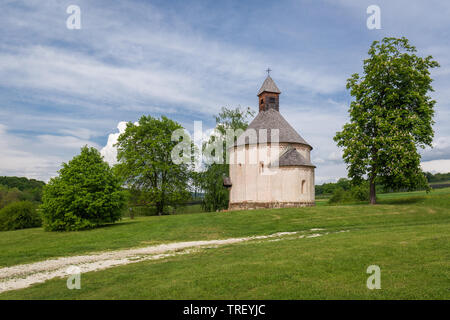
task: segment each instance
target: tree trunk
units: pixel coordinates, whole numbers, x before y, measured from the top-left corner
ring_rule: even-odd
[[[371,177],[370,180],[370,204],[376,204],[376,191],[374,177]]]
[[[375,187],[376,170],[375,165],[373,164],[371,167],[371,172],[369,176],[370,182],[370,204],[372,205],[376,204],[376,185]],[[373,163],[375,163],[376,163],[378,149],[377,148],[373,146],[372,149],[372,159]]]
[[[157,209],[158,216],[161,216],[163,212],[163,206],[162,202],[158,202],[156,205],[156,209]]]

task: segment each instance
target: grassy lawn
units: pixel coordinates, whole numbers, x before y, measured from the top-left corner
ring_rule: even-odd
[[[314,228],[324,228],[328,231],[350,230],[344,233],[333,233],[316,238],[295,238],[278,241],[250,242],[203,250],[196,253],[168,258],[163,260],[142,262],[101,271],[82,274],[82,290],[67,290],[64,279],[56,279],[21,290],[7,292],[0,295],[0,299],[91,299],[130,299],[134,298],[181,299],[334,299],[360,298],[381,299],[391,298],[406,299],[450,299],[450,188],[434,190],[430,195],[423,192],[380,195],[380,205],[319,206],[310,208],[261,210],[221,213],[207,213],[154,217],[144,217],[89,231],[65,233],[51,233],[33,229],[0,233],[0,266],[7,266],[61,256],[147,245],[166,242],[260,235],[283,231],[296,231]],[[381,268],[381,290],[368,290],[365,285],[367,277],[366,268],[373,263]]]
[[[430,185],[445,184],[450,184],[450,180],[447,180],[443,181],[431,182]]]

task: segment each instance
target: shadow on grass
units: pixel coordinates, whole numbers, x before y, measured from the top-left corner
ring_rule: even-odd
[[[338,206],[356,206],[367,205],[370,203],[367,201],[352,201],[334,202],[329,202],[329,201],[324,204],[320,204],[320,206],[327,206],[331,207]]]
[[[113,223],[109,223],[98,226],[92,229],[85,229],[88,230],[95,230],[99,229],[110,228],[123,225],[128,225],[136,223],[140,222],[139,221],[133,220],[126,220],[128,221],[124,221]]]
[[[407,197],[388,199],[381,199],[377,198],[376,203],[376,204],[385,205],[404,205],[420,203],[424,202],[427,198],[428,197],[422,196],[417,196],[413,197]],[[321,204],[321,206],[351,206],[367,205],[371,204],[367,201],[358,201],[360,202],[352,201],[354,202],[348,201],[350,202],[340,202],[332,203],[328,202],[324,204]]]
[[[425,196],[416,196],[414,197],[397,198],[391,199],[383,199],[378,201],[378,204],[399,205],[400,204],[414,204],[418,203],[423,202],[427,199],[426,198]]]

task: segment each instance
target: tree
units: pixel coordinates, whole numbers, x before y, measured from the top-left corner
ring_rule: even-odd
[[[19,201],[11,203],[0,210],[0,231],[13,230],[22,229],[27,228],[40,227],[42,223],[41,217],[39,215],[36,210],[36,205],[29,201]]]
[[[176,130],[183,128],[178,123],[163,116],[159,119],[148,116],[142,116],[137,124],[128,123],[125,132],[120,135],[117,143],[119,164],[115,165],[117,172],[122,177],[124,182],[134,193],[139,195],[139,201],[140,205],[155,206],[159,215],[163,213],[165,208],[169,205],[175,205],[187,201],[190,197],[189,187],[188,183],[191,169],[189,165],[184,163],[177,164],[172,159],[171,154],[178,141],[172,141],[172,133]]]
[[[233,109],[225,108],[227,107],[222,107],[221,112],[215,116],[216,124],[216,128],[224,137],[227,129],[240,130],[238,129],[245,130],[248,126],[248,120],[254,116],[254,112],[248,106],[245,110],[238,107]]]
[[[214,163],[207,166],[205,170],[201,173],[200,178],[200,183],[204,192],[202,203],[203,210],[210,212],[225,209],[228,207],[229,197],[229,191],[224,187],[223,182],[223,178],[229,175],[228,168],[230,167],[226,164],[222,164]]]
[[[432,128],[435,102],[427,95],[429,91],[433,91],[429,69],[440,66],[430,55],[424,58],[415,55],[416,50],[404,37],[399,39],[393,38],[385,38],[380,42],[375,40],[368,51],[369,57],[363,64],[364,75],[353,74],[347,81],[347,87],[354,98],[349,108],[350,122],[345,124],[341,132],[337,132],[334,138],[338,146],[344,149],[343,156],[348,168],[348,174],[354,183],[359,183],[366,176],[370,183],[370,204],[376,204],[376,182],[395,190],[402,188],[410,190],[422,186],[429,186],[420,167],[420,156],[416,147],[424,148],[431,145],[434,133]]]
[[[9,204],[23,200],[25,200],[24,194],[17,188],[16,187],[12,188],[5,187],[0,185],[0,209],[8,205]]]
[[[200,184],[204,192],[204,197],[202,205],[203,209],[207,211],[215,211],[228,208],[229,192],[223,185],[223,177],[229,176],[229,165],[226,160],[226,151],[223,155],[223,163],[216,163],[208,164],[200,176]],[[240,130],[238,129],[245,130],[248,125],[248,120],[255,114],[250,108],[244,109],[237,108],[231,109],[223,107],[220,113],[215,117],[216,123],[216,134],[208,143],[219,143],[221,148],[226,148],[226,143],[225,138],[227,129]]]
[[[6,186],[10,188],[17,188],[21,191],[31,190],[37,188],[42,188],[45,184],[44,182],[33,179],[29,179],[25,177],[16,177],[0,176],[0,185],[2,185]]]
[[[59,176],[52,178],[44,188],[43,197],[43,203],[41,207],[44,223],[44,229],[52,231],[65,231],[78,230],[96,227],[104,223],[111,223],[120,219],[126,202],[125,194],[121,187],[120,181],[113,173],[111,168],[102,158],[98,150],[84,146],[79,154],[66,164],[64,162],[59,172]]]

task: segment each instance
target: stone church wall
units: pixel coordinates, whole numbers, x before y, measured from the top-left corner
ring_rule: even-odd
[[[230,154],[230,176],[232,184],[230,192],[230,209],[274,208],[289,207],[310,206],[315,204],[314,173],[314,168],[306,166],[284,167],[279,167],[271,168],[267,165],[278,158],[280,154],[289,144],[280,144],[278,149],[275,147],[270,145],[250,145],[236,147],[229,150]],[[294,147],[307,159],[310,160],[310,151],[309,147],[295,143]]]

